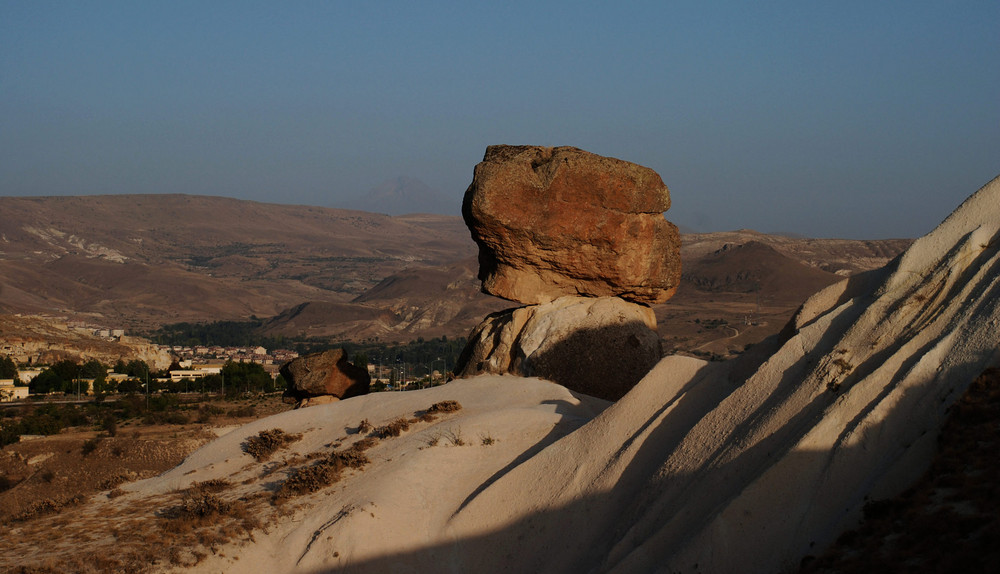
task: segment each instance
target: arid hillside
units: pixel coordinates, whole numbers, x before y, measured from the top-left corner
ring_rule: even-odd
[[[412,266],[443,264],[473,255],[476,250],[459,218],[430,215],[390,216],[370,213],[314,207],[269,204],[215,197],[176,195],[118,195],[76,197],[0,198],[0,312],[32,312],[91,317],[93,321],[136,327],[173,322],[271,316],[307,301],[345,302],[357,297],[393,273]]]
[[[421,336],[464,336],[488,313],[517,305],[479,292],[477,250],[461,217],[430,215],[391,216],[357,211],[271,204],[215,197],[179,195],[118,195],[76,197],[0,198],[0,313],[46,314],[103,326],[142,329],[182,321],[238,320],[255,316],[269,319],[264,327],[266,334],[357,339],[409,340]],[[668,348],[724,356],[779,330],[802,301],[820,287],[856,272],[882,266],[909,244],[909,240],[858,241],[795,238],[742,231],[683,235],[681,251],[684,273],[678,295],[655,310]]]

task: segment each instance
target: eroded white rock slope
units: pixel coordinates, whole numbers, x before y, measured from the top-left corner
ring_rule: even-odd
[[[817,554],[857,520],[865,500],[898,494],[927,466],[945,410],[986,367],[997,363],[1000,338],[1000,177],[973,195],[939,226],[887,267],[826,289],[808,300],[783,343],[761,364],[713,363],[668,356],[624,398],[607,408],[548,383],[511,377],[472,379],[421,392],[373,395],[281,416],[280,425],[291,433],[350,426],[362,416],[388,418],[452,397],[469,407],[438,424],[462,431],[475,445],[420,448],[441,425],[372,449],[370,468],[307,500],[300,517],[273,526],[254,543],[208,560],[197,568],[215,572],[238,554],[240,571],[475,572],[771,572],[794,569],[805,554]],[[172,488],[232,470],[240,439],[275,423],[263,421],[205,447],[172,473],[140,485],[143,489]],[[485,432],[497,440],[493,448],[480,445],[476,436]],[[303,439],[302,452],[322,446]]]

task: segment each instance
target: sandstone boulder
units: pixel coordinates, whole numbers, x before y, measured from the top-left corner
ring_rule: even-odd
[[[479,374],[509,374],[540,377],[560,384],[572,390],[603,399],[616,400],[622,397],[661,359],[660,339],[655,330],[655,316],[650,308],[613,297],[593,298],[563,297],[548,303],[507,310],[490,315],[473,332],[455,370],[457,376],[471,376]]]
[[[573,147],[499,146],[488,146],[483,161],[475,167],[473,180],[463,199],[463,216],[479,248],[480,276],[483,292],[527,304],[546,303],[564,295],[615,296],[645,304],[662,303],[671,297],[677,288],[681,271],[678,229],[662,216],[670,206],[669,191],[655,171],[626,161],[600,156]]]
[[[329,396],[342,399],[369,393],[370,377],[367,371],[348,362],[346,354],[341,348],[302,356],[292,360],[282,366],[280,372],[289,384],[284,396],[301,401],[300,405],[313,404],[321,404],[323,401],[307,400],[322,396]]]

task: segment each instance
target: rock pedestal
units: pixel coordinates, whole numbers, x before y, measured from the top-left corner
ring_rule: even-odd
[[[654,314],[650,308],[630,303],[615,297],[594,298],[564,297],[548,303],[507,310],[491,315],[474,330],[456,368],[456,376],[467,376],[486,373],[509,373],[521,376],[535,376],[555,382],[581,393],[610,400],[617,400],[630,390],[661,358],[661,347]]]
[[[613,400],[623,397],[660,359],[661,347],[653,311],[645,305],[667,301],[675,292],[681,276],[678,229],[662,217],[670,205],[669,191],[654,170],[618,159],[599,156],[573,147],[489,146],[464,197],[463,216],[479,248],[479,274],[484,292],[529,305],[491,315],[474,330],[455,370],[458,377],[489,373],[541,377],[588,395]]]

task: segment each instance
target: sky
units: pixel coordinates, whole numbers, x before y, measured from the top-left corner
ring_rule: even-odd
[[[172,193],[227,196],[264,202],[336,206],[394,177],[416,178],[455,200],[456,211],[488,144],[569,145],[656,169],[670,190],[673,205],[666,218],[694,231],[745,229],[820,237],[866,238],[915,237],[930,231],[968,196],[1000,172],[1000,1],[774,2],[715,1],[593,2],[418,2],[90,1],[0,0],[0,196]]]

